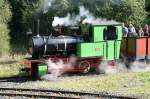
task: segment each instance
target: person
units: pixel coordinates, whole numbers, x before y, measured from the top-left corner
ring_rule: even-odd
[[[129,31],[128,30],[128,35],[129,37],[136,36],[137,36],[137,34],[135,28],[132,24],[130,24],[128,29]]]
[[[90,24],[86,22],[83,24],[82,23],[81,29],[81,33],[82,31],[83,39],[86,41],[84,42],[89,42],[90,41],[89,32],[89,28]]]
[[[149,31],[149,37],[150,35],[150,26],[149,24],[148,33]]]
[[[139,37],[143,37],[144,36],[144,32],[142,27],[140,25],[138,28],[138,35]]]
[[[112,26],[108,26],[106,31],[106,29],[104,29],[104,39],[107,40],[113,40],[117,39],[116,28],[117,27]]]
[[[146,24],[144,27],[144,36],[149,36],[150,34],[149,30],[149,26]]]
[[[123,37],[127,37],[129,30],[128,32],[128,28],[127,24],[123,24]]]

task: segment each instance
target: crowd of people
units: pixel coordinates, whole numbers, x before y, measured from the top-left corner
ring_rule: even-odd
[[[131,24],[125,24],[123,30],[123,36],[126,37],[139,37],[150,36],[150,25],[146,24],[143,26],[145,27],[139,26],[135,28],[133,25],[134,24],[129,23]]]

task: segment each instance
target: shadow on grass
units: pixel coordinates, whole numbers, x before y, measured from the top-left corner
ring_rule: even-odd
[[[6,65],[16,63],[18,62],[13,60],[12,61],[8,61],[0,62],[1,65]]]
[[[60,76],[60,77],[64,77],[69,76],[67,77],[80,76],[92,76],[96,75],[94,76],[98,75],[96,76],[101,75],[102,76],[106,74],[102,73],[98,73],[95,69],[91,69],[88,73],[79,73],[81,72],[77,73],[65,73]]]
[[[8,77],[0,78],[0,82],[12,82],[21,83],[31,81],[33,80],[28,76],[19,76],[15,75],[17,76]]]

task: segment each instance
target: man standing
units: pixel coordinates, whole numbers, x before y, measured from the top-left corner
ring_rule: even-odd
[[[128,33],[129,33],[128,28],[126,24],[123,24],[123,37],[127,37]]]
[[[129,36],[129,37],[133,37],[137,36],[137,34],[135,28],[132,24],[130,24],[128,30],[129,28],[129,34],[128,32]]]

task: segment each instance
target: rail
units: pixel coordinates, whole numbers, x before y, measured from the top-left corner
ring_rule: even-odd
[[[108,93],[97,93],[81,92],[70,91],[54,90],[49,90],[33,89],[29,89],[13,88],[0,88],[0,96],[21,96],[35,98],[52,98],[56,99],[54,98],[59,99],[81,99],[86,97],[101,98],[99,99],[103,98],[112,99],[112,98],[119,99],[138,99],[138,98],[133,96],[133,97],[117,95],[112,95]]]

